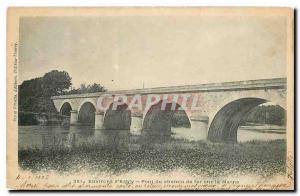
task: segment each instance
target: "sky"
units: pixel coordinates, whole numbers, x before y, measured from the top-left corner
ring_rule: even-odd
[[[100,83],[109,90],[116,90],[170,86],[245,80],[271,78],[286,77],[287,46],[286,39],[286,18],[277,16],[186,16],[155,16],[99,16],[65,17],[22,17],[20,21],[19,44],[19,83],[32,78],[39,77],[52,70],[67,71],[72,78],[73,87],[79,87],[81,83]]]

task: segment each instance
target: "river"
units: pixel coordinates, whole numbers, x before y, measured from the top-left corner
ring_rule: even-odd
[[[43,149],[61,146],[71,146],[75,144],[86,143],[96,143],[105,144],[109,143],[113,144],[124,143],[130,143],[139,139],[140,135],[131,132],[126,130],[95,130],[91,127],[83,126],[72,126],[64,128],[60,126],[42,126],[19,126],[19,135],[18,139],[19,149],[26,149],[30,148],[37,149]],[[241,143],[255,140],[262,141],[266,141],[282,139],[286,138],[285,130],[279,129],[268,129],[264,130],[262,127],[252,126],[239,127],[237,138],[239,143]],[[176,139],[182,139],[186,141],[198,141],[204,138],[199,137],[197,133],[192,131],[188,128],[172,128],[172,134],[169,140]]]

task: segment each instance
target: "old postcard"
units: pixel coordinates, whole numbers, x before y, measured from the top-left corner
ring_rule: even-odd
[[[7,187],[11,189],[50,190],[242,190],[294,190],[294,11],[290,8],[230,8],[214,7],[172,8],[153,7],[149,8],[113,7],[109,8],[9,8],[7,12]]]

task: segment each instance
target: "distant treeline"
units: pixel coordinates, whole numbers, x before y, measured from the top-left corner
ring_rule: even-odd
[[[24,81],[22,84],[18,86],[18,99],[19,111],[27,112],[46,113],[57,113],[57,112],[51,99],[51,96],[69,94],[89,93],[96,92],[101,92],[107,90],[99,84],[95,84],[89,85],[82,84],[80,88],[76,89],[71,89],[71,78],[67,72],[63,71],[54,70],[47,73],[42,77],[40,77]],[[35,115],[23,113],[19,113],[19,125],[33,125],[37,123],[37,122],[34,116]]]
[[[281,125],[280,126],[286,125],[286,114],[285,110],[281,107],[277,105],[262,105],[257,107],[252,111],[249,114],[244,120],[244,122],[254,123],[265,124]]]
[[[190,128],[191,126],[190,121],[189,123],[189,119],[185,112],[186,111],[180,110],[179,110],[173,115],[172,122],[172,127],[181,127]]]
[[[82,84],[81,84],[79,88],[72,89],[68,91],[66,91],[62,94],[80,94],[89,93],[102,92],[106,91],[105,87],[100,85],[101,84],[97,84],[95,83],[90,85]]]

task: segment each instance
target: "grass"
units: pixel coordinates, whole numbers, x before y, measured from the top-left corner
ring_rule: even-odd
[[[35,171],[48,170],[53,170],[61,172],[75,172],[84,169],[92,171],[104,171],[114,173],[120,173],[127,172],[131,170],[142,169],[160,172],[165,172],[180,168],[187,170],[193,173],[211,177],[232,174],[240,175],[250,173],[265,176],[269,176],[275,174],[281,174],[285,173],[286,164],[285,160],[286,144],[285,140],[266,141],[254,141],[238,144],[227,144],[204,142],[189,142],[182,140],[171,140],[164,140],[164,145],[160,145],[161,141],[155,142],[147,140],[151,145],[144,145],[142,141],[138,140],[126,142],[118,141],[116,146],[109,141],[105,144],[99,144],[92,141],[79,144],[70,148],[59,148],[47,150],[31,149],[20,149],[18,154],[19,158],[19,164],[23,169]]]

